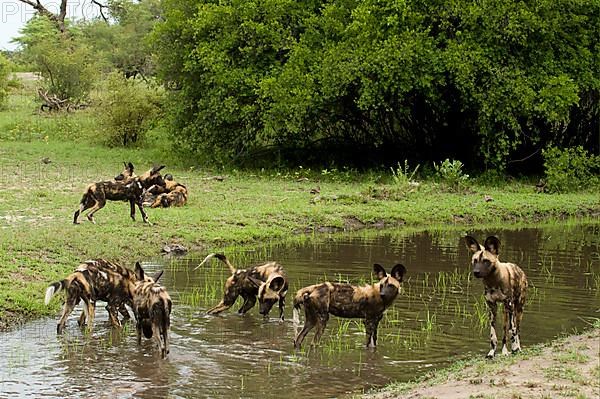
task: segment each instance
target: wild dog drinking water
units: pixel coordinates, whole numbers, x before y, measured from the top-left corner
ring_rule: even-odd
[[[87,188],[80,202],[80,207],[74,214],[73,224],[79,224],[79,217],[81,213],[90,208],[90,210],[87,215],[88,220],[95,224],[94,214],[105,206],[107,200],[118,201],[128,201],[130,204],[130,217],[135,221],[135,206],[138,206],[144,222],[148,223],[148,218],[143,208],[143,200],[144,190],[154,185],[164,186],[164,180],[159,172],[164,166],[155,167],[140,176],[130,177],[125,177],[125,172],[115,178],[116,181],[106,181],[90,184]],[[131,175],[133,175],[133,165],[131,165]]]
[[[78,304],[83,301],[83,311],[78,321],[79,326],[83,326],[87,322],[88,330],[92,329],[95,312],[96,301],[106,301],[110,320],[113,326],[121,326],[117,314],[117,309],[127,319],[129,315],[124,304],[132,304],[134,284],[137,280],[134,272],[113,262],[102,259],[87,260],[80,264],[75,271],[62,280],[52,284],[46,289],[45,302],[46,306],[55,294],[62,290],[66,291],[66,298],[62,313],[57,325],[57,334],[62,333],[69,315]]]
[[[206,312],[209,314],[217,314],[226,310],[231,307],[239,296],[245,300],[237,313],[244,314],[255,305],[257,297],[259,302],[259,313],[266,317],[275,303],[278,303],[280,312],[279,317],[283,322],[284,317],[285,297],[288,290],[288,281],[282,266],[275,262],[269,262],[265,264],[245,269],[236,269],[223,254],[211,253],[194,270],[198,269],[209,260],[214,257],[226,264],[229,268],[231,275],[225,282],[224,296],[221,302]]]
[[[313,338],[313,343],[317,343],[320,339],[326,326],[330,314],[345,318],[363,318],[366,329],[366,347],[375,347],[377,340],[377,328],[385,310],[393,303],[399,292],[401,283],[407,268],[400,264],[394,265],[389,276],[381,265],[374,264],[374,272],[379,281],[373,285],[358,286],[342,283],[335,283],[327,282],[306,287],[297,291],[294,300],[294,324],[299,325],[299,311],[302,305],[305,310],[305,325],[295,338],[294,343],[295,349],[300,349],[302,342],[309,331],[316,326],[317,329]]]
[[[502,343],[502,352],[505,356],[509,353],[506,344],[510,332],[511,348],[513,353],[521,350],[520,339],[520,328],[528,285],[526,275],[520,267],[513,263],[501,262],[498,258],[500,242],[497,237],[491,236],[486,239],[483,246],[478,243],[476,239],[470,236],[465,236],[465,242],[472,255],[472,264],[474,277],[482,279],[484,286],[484,293],[489,312],[490,325],[490,342],[491,348],[486,357],[491,358],[495,355],[497,347],[497,337],[495,327],[496,323],[497,303],[501,302],[504,306],[504,335]]]
[[[133,309],[137,321],[136,325],[138,345],[141,344],[141,339],[142,333],[148,339],[153,338],[157,342],[162,358],[165,358],[169,352],[169,339],[170,315],[172,308],[172,302],[170,297],[165,288],[158,284],[158,280],[162,274],[162,271],[153,277],[147,276],[138,261],[135,267],[135,273],[138,281],[135,285],[133,296]]]

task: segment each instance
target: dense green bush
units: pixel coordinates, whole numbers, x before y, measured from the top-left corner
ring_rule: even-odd
[[[269,147],[284,150],[299,148],[327,163],[343,157],[364,164],[396,163],[399,158],[421,163],[426,160],[461,159],[469,166],[504,168],[511,158],[522,158],[545,144],[573,145],[586,143],[596,152],[600,91],[598,26],[600,3],[596,1],[539,0],[524,2],[334,0],[330,1],[255,0],[163,0],[163,20],[157,24],[152,38],[157,50],[159,75],[170,88],[171,115],[177,140],[189,149],[238,158]]]
[[[160,115],[161,106],[163,99],[163,91],[157,86],[138,79],[127,79],[121,73],[113,72],[108,76],[105,88],[101,91],[100,102],[96,108],[98,118],[105,136],[105,140],[108,145],[119,146],[133,145],[143,141],[146,132],[157,120]]]
[[[4,107],[8,96],[10,81],[9,77],[10,71],[10,65],[8,59],[4,55],[0,54],[0,108]]]
[[[562,149],[551,147],[543,151],[544,162],[546,181],[546,189],[550,192],[565,192],[598,186],[599,181],[600,165],[600,156],[595,156],[587,152],[582,146]]]

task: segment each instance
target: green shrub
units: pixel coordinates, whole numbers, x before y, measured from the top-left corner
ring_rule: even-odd
[[[98,74],[97,59],[92,48],[83,42],[80,38],[79,31],[74,27],[68,26],[68,34],[63,34],[57,29],[54,22],[43,16],[36,16],[27,22],[20,32],[20,36],[14,40],[23,47],[24,61],[30,64],[36,72],[40,72],[43,79],[43,88],[48,94],[73,103],[77,103],[86,100]]]
[[[4,108],[8,95],[10,81],[9,78],[9,61],[0,53],[0,108]]]
[[[98,116],[103,130],[106,134],[106,144],[113,146],[126,146],[135,144],[143,141],[146,132],[157,120],[160,114],[163,97],[163,92],[158,86],[135,79],[127,79],[122,74],[115,72],[108,76],[106,88],[102,91],[98,108]]]
[[[589,153],[581,146],[562,149],[553,146],[543,150],[544,164],[546,180],[546,189],[550,192],[567,192],[581,189],[585,187],[597,186],[599,182],[598,174],[600,171],[600,156],[595,156]]]
[[[468,180],[469,176],[468,174],[464,174],[463,169],[462,171],[463,166],[462,162],[458,160],[453,160],[445,159],[442,163],[438,164],[433,163],[436,173],[437,177],[449,188],[453,190],[458,191],[464,184]]]
[[[399,186],[408,186],[412,182],[414,182],[414,177],[419,168],[420,165],[418,165],[411,171],[407,160],[406,159],[403,166],[399,161],[397,169],[392,167],[391,166],[392,178],[395,184]]]

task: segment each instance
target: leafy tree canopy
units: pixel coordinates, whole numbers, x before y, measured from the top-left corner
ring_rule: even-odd
[[[157,54],[159,75],[170,89],[170,112],[178,141],[191,150],[232,158],[250,157],[267,148],[275,148],[290,156],[300,149],[299,161],[352,160],[370,164],[409,158],[420,160],[462,159],[470,168],[505,167],[512,161],[533,154],[548,145],[582,145],[598,153],[598,131],[600,74],[599,52],[600,3],[594,1],[539,0],[526,2],[504,1],[333,0],[326,2],[306,0],[163,0],[162,22],[157,23],[151,38]]]

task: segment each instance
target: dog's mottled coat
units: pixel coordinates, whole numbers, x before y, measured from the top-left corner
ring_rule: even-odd
[[[366,347],[375,347],[377,340],[377,329],[384,312],[393,302],[398,295],[403,277],[407,269],[401,264],[394,265],[389,276],[381,265],[375,263],[374,272],[380,282],[364,286],[356,286],[348,284],[326,282],[306,287],[297,291],[294,300],[294,324],[298,325],[299,319],[298,314],[302,305],[305,310],[305,323],[303,328],[296,336],[294,342],[295,348],[299,349],[305,337],[312,328],[317,327],[312,343],[317,343],[321,338],[330,314],[345,318],[363,318],[366,329]]]
[[[504,335],[502,343],[502,353],[506,355],[509,353],[507,347],[507,339],[510,333],[511,349],[513,353],[521,350],[520,337],[520,329],[527,292],[528,284],[527,277],[521,268],[514,263],[502,262],[498,258],[500,243],[498,238],[491,236],[485,240],[484,245],[480,245],[475,238],[466,235],[465,243],[472,255],[471,263],[473,267],[474,277],[482,279],[484,286],[484,294],[489,311],[490,327],[490,342],[491,348],[486,357],[494,357],[497,347],[496,322],[497,303],[504,303]]]
[[[132,305],[133,291],[137,279],[134,272],[113,262],[102,259],[87,260],[80,264],[75,271],[62,280],[52,284],[46,289],[45,301],[47,305],[53,296],[61,290],[65,290],[66,296],[62,314],[57,325],[57,333],[62,333],[69,315],[80,301],[84,302],[83,311],[78,321],[79,325],[83,326],[87,322],[88,329],[92,329],[95,312],[96,301],[100,300],[106,302],[110,320],[114,326],[121,326],[117,313],[117,309],[126,318],[130,317],[125,305]]]
[[[118,201],[128,201],[130,204],[130,217],[135,221],[135,206],[138,206],[144,222],[148,223],[148,218],[143,208],[143,200],[144,190],[154,185],[163,186],[165,183],[159,171],[165,166],[155,167],[140,176],[136,176],[133,172],[133,165],[130,163],[125,165],[125,170],[112,181],[106,181],[89,184],[80,202],[79,209],[74,213],[73,224],[79,224],[79,217],[85,210],[90,209],[87,215],[89,221],[95,224],[94,214],[105,206],[107,200]]]
[[[217,314],[226,310],[232,306],[240,295],[245,300],[237,313],[244,314],[255,305],[257,298],[259,302],[259,313],[266,317],[275,303],[278,303],[280,312],[279,316],[280,320],[284,320],[285,297],[288,290],[288,282],[287,277],[281,265],[275,262],[269,262],[265,264],[245,269],[236,269],[223,254],[219,254],[214,253],[208,255],[200,264],[196,269],[200,267],[213,257],[215,257],[227,265],[232,275],[225,281],[224,295],[221,302],[206,312],[209,314]]]
[[[136,327],[138,344],[141,344],[141,337],[142,333],[148,339],[153,338],[157,342],[162,358],[165,358],[169,352],[169,339],[170,315],[172,308],[172,302],[170,297],[165,288],[157,283],[163,272],[158,273],[153,277],[147,276],[139,263],[136,262],[135,271],[138,281],[135,286],[133,294],[133,308],[136,319]]]

